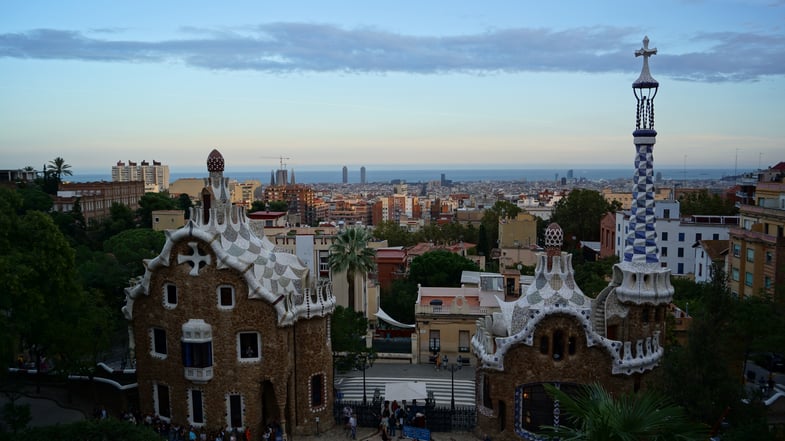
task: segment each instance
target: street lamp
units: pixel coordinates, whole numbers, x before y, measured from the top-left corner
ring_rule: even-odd
[[[454,380],[454,373],[462,368],[462,364],[463,362],[462,357],[458,354],[457,362],[452,364],[448,364],[448,359],[446,355],[444,357],[444,365],[451,373],[451,411],[454,412],[455,410]]]
[[[362,352],[357,354],[356,367],[362,370],[363,374],[363,405],[367,405],[366,384],[366,370],[372,366],[375,358],[373,353],[369,352]]]

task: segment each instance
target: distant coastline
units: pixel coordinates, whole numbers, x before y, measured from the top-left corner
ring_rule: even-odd
[[[388,183],[395,179],[411,183],[440,181],[442,173],[447,181],[460,182],[524,181],[528,182],[549,181],[554,182],[568,177],[568,169],[450,169],[378,170],[367,168],[366,175],[366,183]],[[677,169],[671,168],[659,169],[655,168],[655,173],[661,173],[663,180],[718,180],[734,174],[734,169]],[[632,178],[634,171],[630,168],[617,168],[613,169],[573,169],[573,180],[583,179],[594,181]],[[306,184],[339,184],[342,180],[341,170],[295,170],[295,182]],[[264,185],[269,184],[271,177],[270,172],[226,171],[225,176],[239,181],[258,180]],[[76,182],[111,181],[111,172],[104,173],[76,173],[67,179]],[[203,178],[207,176],[206,170],[200,173],[195,171],[179,172],[172,171],[169,178],[172,182],[182,178]],[[360,174],[358,169],[351,169],[348,175],[348,183],[353,184],[360,183]]]

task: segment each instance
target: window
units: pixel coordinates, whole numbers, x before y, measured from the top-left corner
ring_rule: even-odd
[[[228,419],[230,428],[240,428],[243,426],[242,403],[242,399],[241,395],[234,394],[227,397],[227,401]]]
[[[747,262],[754,262],[754,256],[755,252],[754,248],[748,248],[746,251],[746,258]]]
[[[212,342],[190,342],[182,341],[182,361],[184,367],[200,368],[204,368],[212,366]]]
[[[738,268],[732,268],[731,273],[731,277],[733,281],[737,281],[737,283],[740,279],[739,278],[740,273]]]
[[[750,272],[745,272],[745,285],[751,287],[753,284],[753,274]]]
[[[769,289],[772,287],[772,283],[771,278],[770,276],[765,276],[764,279],[764,285],[765,289]]]
[[[237,341],[237,349],[240,361],[257,361],[261,360],[261,353],[260,336],[258,332],[243,332],[238,334]]]
[[[465,331],[461,330],[460,332],[459,330],[459,349],[458,347],[459,352],[469,352],[469,344],[470,340],[469,335],[469,331]]]
[[[570,336],[568,339],[568,354],[570,355],[574,355],[576,351],[576,346],[577,340],[575,336]]]
[[[715,240],[719,240],[720,237],[719,233],[715,233],[712,235],[712,239]]]
[[[550,349],[549,340],[548,336],[542,336],[540,339],[540,350],[541,354],[548,354]]]
[[[678,240],[679,242],[683,242],[685,239],[685,233],[681,232],[679,233],[678,234]]]
[[[669,219],[670,217],[670,209],[664,209],[664,218]]]
[[[164,290],[164,306],[172,308],[177,305],[178,298],[177,293],[177,285],[170,283],[166,283]]]
[[[430,330],[429,347],[430,352],[438,352],[441,350],[440,345],[440,330]]]
[[[166,331],[161,328],[154,328],[151,330],[152,346],[152,355],[161,358],[166,358],[167,353],[167,348]]]
[[[650,318],[649,316],[650,314],[649,308],[648,307],[644,307],[641,312],[641,321],[644,323],[648,323]]]
[[[698,268],[698,277],[702,277],[702,270],[703,266],[702,263],[699,263]]]
[[[323,385],[324,383],[324,379],[322,374],[318,374],[311,377],[310,386],[311,407],[318,407],[324,404],[325,400],[324,396],[325,392]]]
[[[564,358],[564,333],[560,330],[556,330],[553,334],[553,352],[552,356],[554,360],[559,361]]]
[[[684,263],[678,263],[677,266],[677,274],[684,274]]]
[[[668,248],[666,247],[662,247],[661,250],[661,256],[663,257],[667,257],[668,255]]]
[[[679,247],[677,250],[677,257],[684,257],[684,249],[683,247]]]
[[[695,240],[696,242],[701,240],[702,238],[702,233],[696,233],[695,236]]]
[[[515,391],[515,401],[521,403],[520,408],[516,407],[516,412],[520,412],[515,415],[516,431],[519,435],[523,435],[517,430],[518,426],[524,431],[534,434],[541,431],[542,426],[560,425],[570,427],[569,419],[565,409],[560,407],[545,390],[541,383],[518,386]],[[561,390],[569,395],[573,396],[580,390],[578,385],[567,383],[561,383],[556,385]],[[523,436],[527,439],[540,439],[539,437]]]
[[[736,243],[734,243],[732,249],[733,247],[733,256],[736,257],[740,257],[740,252],[741,248],[740,244]]]
[[[663,232],[662,231],[661,236],[662,241],[667,241],[668,239],[668,232]]]
[[[156,414],[161,417],[167,419],[171,417],[169,387],[163,384],[155,383],[154,386],[154,406]]]
[[[480,391],[482,398],[482,402],[484,407],[489,409],[493,409],[493,404],[491,396],[490,376],[483,374],[481,374],[481,386]]]
[[[196,425],[200,425],[204,424],[204,420],[203,401],[202,391],[198,389],[191,389],[189,397],[190,415],[190,423]]]
[[[773,256],[771,251],[766,251],[765,256],[765,263],[767,264],[771,264],[773,259]]]
[[[235,303],[234,292],[234,287],[227,285],[223,285],[218,287],[218,301],[219,309],[229,309],[233,308]]]

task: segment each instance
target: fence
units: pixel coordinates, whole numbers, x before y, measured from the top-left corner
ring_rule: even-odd
[[[424,414],[427,428],[432,432],[472,431],[476,424],[476,408],[469,406],[456,406],[455,411],[448,407],[420,406],[415,411]],[[359,401],[350,401],[336,400],[333,406],[335,423],[343,426],[343,410],[345,406],[349,406],[356,417],[358,426],[363,427],[378,427],[380,423],[381,409],[381,403],[377,401],[371,401],[364,404]],[[411,410],[409,418],[414,417],[415,410]]]

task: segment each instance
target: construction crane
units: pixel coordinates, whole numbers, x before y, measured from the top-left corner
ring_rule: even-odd
[[[292,159],[289,157],[285,157],[281,155],[281,156],[276,157],[262,156],[259,158],[266,159],[279,159],[280,165],[280,169],[284,169],[285,166],[284,161],[284,160],[288,160]]]

